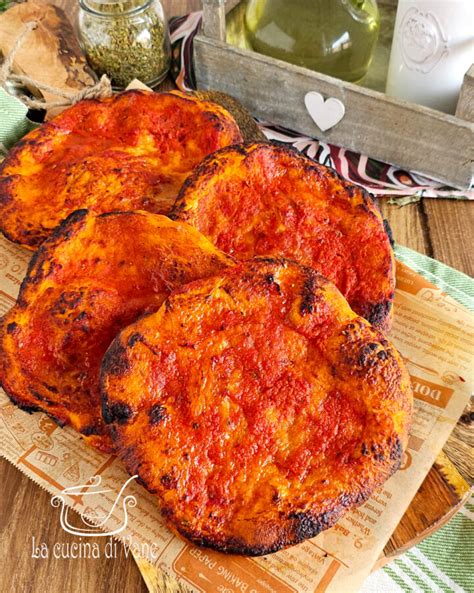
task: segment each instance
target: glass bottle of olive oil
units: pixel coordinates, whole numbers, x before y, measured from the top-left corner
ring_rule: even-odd
[[[248,0],[245,16],[245,23],[247,40],[254,51],[273,57],[348,81],[359,81],[365,75],[370,64],[378,36],[380,21],[376,0]]]

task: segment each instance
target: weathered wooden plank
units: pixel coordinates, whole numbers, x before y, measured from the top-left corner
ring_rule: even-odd
[[[225,0],[203,0],[203,15],[202,26],[204,35],[210,38],[216,39],[224,42],[226,38],[225,21]]]
[[[464,77],[463,85],[461,91],[456,110],[456,116],[469,121],[474,122],[474,63]]]
[[[204,36],[195,38],[195,59],[196,77],[199,88],[212,88],[229,93],[239,100],[255,115],[290,128],[403,167],[418,171],[459,188],[468,188],[473,174],[474,148],[474,125],[453,116],[392,98],[377,92],[259,54],[236,48]],[[304,98],[308,91],[318,91],[325,97],[336,97],[345,104],[346,114],[340,123],[324,133],[317,127],[305,107]]]
[[[432,255],[432,246],[428,228],[426,228],[426,215],[425,217],[422,203],[408,205],[401,208],[393,204],[389,204],[387,199],[383,198],[379,200],[379,205],[383,215],[389,222],[395,242],[402,245],[428,255]]]
[[[443,451],[438,456],[435,463],[426,477],[402,519],[384,549],[384,558],[378,561],[377,567],[386,564],[433,533],[448,521],[461,507],[469,496],[470,490],[469,485]]]
[[[474,260],[472,250],[469,246],[472,242],[472,230],[474,226],[474,208],[472,202],[462,201],[425,199],[422,206],[426,219],[426,223],[429,228],[430,239],[432,246],[431,256],[470,275],[474,275]]]

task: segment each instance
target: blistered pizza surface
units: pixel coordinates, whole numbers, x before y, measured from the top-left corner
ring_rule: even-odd
[[[334,285],[312,270],[282,259],[260,258],[232,267],[212,278],[196,281],[174,292],[155,314],[142,318],[121,332],[111,345],[102,364],[102,389],[104,418],[109,424],[116,449],[131,474],[138,474],[141,482],[153,493],[170,525],[193,542],[227,552],[255,555],[265,554],[312,537],[334,524],[345,511],[359,505],[398,468],[406,444],[413,402],[409,377],[399,354],[380,332],[352,311]]]
[[[76,209],[86,208],[97,213],[138,209],[165,214],[173,203],[184,179],[205,156],[222,147],[241,141],[239,129],[233,118],[225,109],[214,103],[200,100],[183,93],[156,93],[141,91],[128,91],[107,99],[82,101],[27,135],[11,150],[0,168],[0,230],[11,240],[35,249],[66,216]]]
[[[225,148],[207,158],[185,182],[171,216],[195,226],[223,251],[243,260],[259,255],[285,256],[312,267],[334,282],[354,310],[376,326],[387,329],[390,325],[395,284],[395,263],[389,237],[379,210],[372,197],[362,188],[344,181],[332,170],[319,164],[290,148],[268,143],[257,143]]]
[[[14,403],[25,409],[44,411],[61,424],[68,424],[80,432],[89,443],[105,451],[111,451],[111,442],[102,418],[99,390],[99,368],[103,354],[118,332],[142,314],[157,310],[170,291],[184,283],[216,273],[233,262],[192,227],[183,223],[174,223],[164,216],[141,212],[115,213],[96,216],[85,211],[78,211],[71,215],[39,249],[31,262],[16,304],[0,322],[0,383]]]

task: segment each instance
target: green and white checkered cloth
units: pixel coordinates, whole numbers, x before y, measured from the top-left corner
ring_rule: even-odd
[[[448,524],[388,565],[372,574],[365,582],[359,593],[474,593],[474,495]],[[396,246],[397,258],[425,277],[470,310],[474,311],[474,281],[469,277],[437,261],[404,247]]]
[[[449,523],[406,553],[383,568],[375,572],[366,579],[360,593],[435,593],[440,592],[473,593],[474,589],[474,497],[471,498]]]

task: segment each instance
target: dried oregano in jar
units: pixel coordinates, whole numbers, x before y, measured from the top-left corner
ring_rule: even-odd
[[[115,89],[123,89],[135,78],[150,86],[158,84],[167,74],[170,62],[170,46],[168,30],[161,3],[157,0],[80,0],[79,23],[80,40],[91,68],[99,75],[108,74]]]

